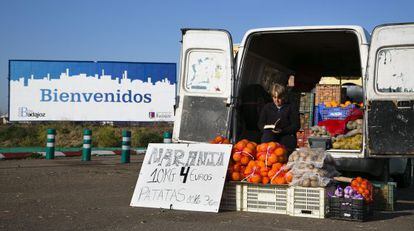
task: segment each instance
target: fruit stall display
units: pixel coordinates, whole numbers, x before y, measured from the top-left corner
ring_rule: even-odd
[[[332,149],[348,149],[357,150],[362,148],[362,133],[363,125],[362,112],[358,107],[364,107],[362,103],[358,104],[354,102],[348,101],[342,104],[335,101],[331,101],[319,105],[315,117],[315,123],[316,125],[310,128],[312,133],[310,137],[331,137]]]
[[[320,149],[300,148],[295,151],[287,158],[287,151],[280,143],[272,142],[258,144],[244,138],[233,145],[228,170],[227,182],[224,188],[221,204],[221,209],[228,210],[282,214],[301,217],[321,218],[330,217],[334,219],[357,221],[364,221],[371,216],[374,206],[374,185],[366,179],[359,177],[352,179],[348,185],[338,184],[337,177],[341,174],[335,169],[336,163],[330,154]],[[231,143],[220,135],[209,143],[224,144]]]

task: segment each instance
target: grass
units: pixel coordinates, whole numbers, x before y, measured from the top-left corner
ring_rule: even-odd
[[[41,122],[43,123],[21,124],[17,123],[0,125],[0,147],[4,148],[11,147],[42,147],[46,145],[47,128],[52,128],[56,129],[55,147],[81,147],[83,143],[83,130],[87,128],[92,130],[92,143],[93,147],[117,147],[121,146],[122,136],[122,130],[127,130],[131,131],[131,147],[146,147],[151,142],[162,142],[163,132],[168,131],[172,131],[172,125],[167,123],[160,123],[142,124],[139,126],[119,126],[103,125],[95,123],[67,122]]]

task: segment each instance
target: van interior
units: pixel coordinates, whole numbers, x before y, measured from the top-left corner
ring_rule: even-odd
[[[294,96],[289,98],[290,102],[300,107],[300,94],[307,93],[314,93],[316,85],[325,81],[327,76],[334,80],[344,88],[350,101],[361,103],[363,98],[362,91],[362,68],[358,36],[354,31],[331,31],[317,31],[263,32],[250,35],[247,42],[242,56],[241,68],[238,76],[236,112],[235,116],[236,126],[235,133],[236,141],[245,138],[260,143],[261,132],[257,125],[261,109],[265,103],[272,102],[269,92],[272,83],[279,83],[287,86],[289,75],[294,75],[294,86],[290,93]]]

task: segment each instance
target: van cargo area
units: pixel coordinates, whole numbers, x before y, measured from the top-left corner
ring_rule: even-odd
[[[360,44],[363,43],[357,32],[350,29],[338,30],[331,30],[283,31],[259,31],[248,36],[238,55],[240,68],[237,78],[236,93],[237,97],[233,131],[237,140],[245,138],[259,142],[261,134],[257,124],[261,109],[265,103],[272,101],[269,91],[272,83],[277,83],[288,85],[289,75],[294,75],[294,85],[289,91],[289,101],[299,109],[301,118],[301,128],[298,134],[298,145],[309,137],[309,128],[318,124],[318,108],[324,107],[326,103],[331,103],[331,98],[322,98],[320,91],[327,91],[322,87],[327,86],[337,94],[336,107],[346,102],[355,104],[359,106],[363,102],[362,79],[365,63],[361,63]],[[362,133],[359,137],[361,145],[356,147],[350,145],[345,147],[337,145],[328,151],[334,154],[344,157],[363,157],[362,147]]]
[[[239,45],[233,45],[231,35],[226,29],[182,29],[182,45],[180,63],[180,83],[176,100],[176,116],[172,138],[174,142],[203,142],[220,140],[235,144],[246,141],[263,143],[274,140],[286,146],[288,153],[297,147],[323,148],[336,159],[337,169],[346,172],[365,172],[387,181],[390,176],[397,176],[407,182],[411,175],[411,161],[405,157],[411,158],[414,154],[413,138],[414,120],[414,82],[411,77],[413,72],[412,59],[414,55],[414,24],[410,23],[378,25],[370,34],[360,26],[354,25],[308,26],[258,28],[247,31]],[[273,106],[270,91],[274,82],[288,87],[288,93],[282,96],[290,102],[286,110],[276,111],[266,111],[272,119],[264,118],[259,129],[258,122],[266,102]],[[291,113],[294,110],[293,116],[288,116],[290,121],[278,119],[276,113]],[[277,133],[287,131],[289,135],[273,138],[271,132]],[[283,105],[279,98],[275,98],[276,105]],[[262,141],[263,128],[274,130],[266,131]],[[284,91],[283,87],[277,87],[278,91]]]

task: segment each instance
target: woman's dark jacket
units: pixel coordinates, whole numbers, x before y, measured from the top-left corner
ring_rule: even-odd
[[[282,132],[279,134],[289,134],[296,135],[296,133],[300,127],[300,122],[299,113],[297,109],[295,109],[290,103],[284,104],[279,110],[273,102],[267,104],[263,107],[258,123],[258,127],[263,131],[264,125],[271,125],[275,123],[279,119],[280,119],[278,128],[282,129]]]

